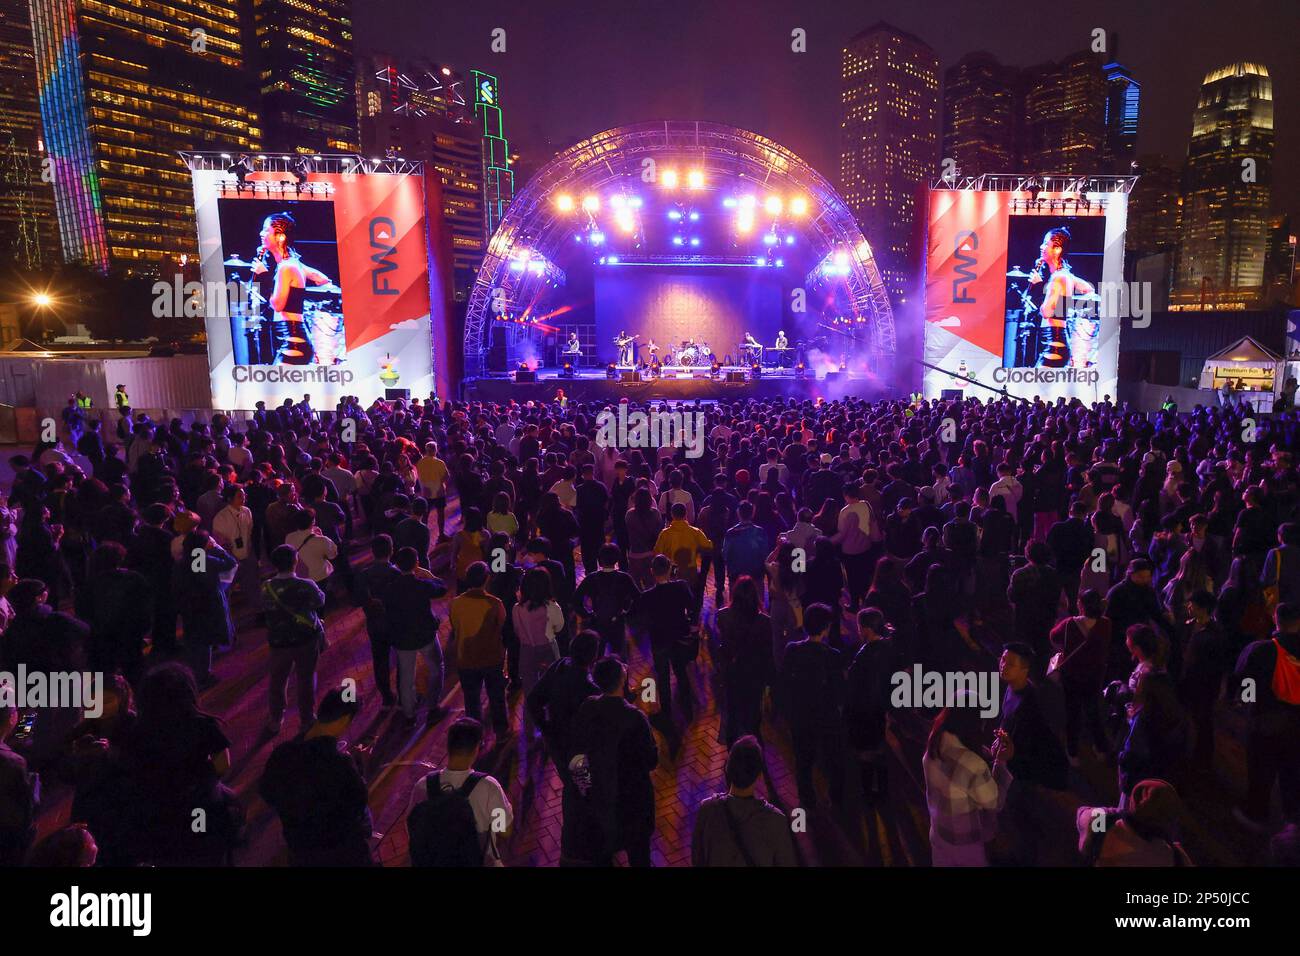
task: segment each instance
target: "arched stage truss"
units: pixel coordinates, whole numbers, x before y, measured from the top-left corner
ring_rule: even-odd
[[[533,258],[552,264],[571,233],[571,221],[558,210],[556,200],[561,194],[582,195],[619,182],[642,182],[647,159],[654,159],[654,168],[676,167],[702,171],[708,184],[753,182],[755,188],[807,195],[810,212],[798,227],[817,260],[834,260],[838,269],[810,271],[805,282],[810,303],[817,285],[831,282],[842,283],[852,317],[866,322],[871,350],[880,359],[895,353],[895,331],[891,307],[873,254],[847,205],[823,177],[788,149],[756,133],[720,124],[691,121],[663,121],[619,127],[596,134],[555,156],[517,193],[491,239],[469,299],[464,328],[465,376],[474,377],[485,374],[490,325],[496,315],[511,313],[534,300],[557,277],[555,269],[511,269],[511,264],[522,249]]]

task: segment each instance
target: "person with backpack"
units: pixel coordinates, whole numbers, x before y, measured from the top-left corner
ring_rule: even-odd
[[[270,653],[269,685],[269,715],[265,730],[266,736],[273,737],[280,732],[285,706],[285,692],[290,670],[296,671],[298,708],[302,730],[306,730],[315,722],[316,669],[319,656],[325,646],[325,632],[319,613],[325,602],[325,595],[312,580],[297,576],[295,569],[299,556],[292,546],[286,544],[275,548],[270,557],[276,575],[263,584],[263,608],[267,624],[267,641]]]
[[[592,676],[601,694],[582,703],[573,721],[573,742],[563,808],[562,863],[610,866],[617,851],[626,851],[630,867],[651,867],[650,843],[655,827],[655,796],[651,775],[659,760],[658,747],[646,715],[627,699],[627,668],[618,657],[604,657],[594,665]]]
[[[803,621],[806,637],[787,646],[781,665],[780,677],[790,728],[795,759],[795,772],[801,805],[806,809],[813,809],[819,801],[813,783],[813,768],[820,766],[828,779],[832,804],[839,808],[843,799],[844,770],[841,708],[843,696],[844,667],[841,653],[826,643],[832,624],[833,611],[826,604],[812,604],[804,610]]]
[[[601,637],[594,631],[586,630],[577,634],[571,643],[569,655],[551,664],[526,697],[525,705],[533,723],[540,729],[549,755],[562,782],[568,783],[568,763],[572,753],[572,726],[574,717],[582,703],[601,692],[591,677],[591,668],[598,656]]]
[[[1283,817],[1290,822],[1300,821],[1300,604],[1282,603],[1275,612],[1275,630],[1271,639],[1252,642],[1243,650],[1236,664],[1232,697],[1247,703],[1248,717],[1246,740],[1247,776],[1247,795],[1244,805],[1234,809],[1234,818],[1256,832],[1265,832],[1268,828],[1271,797],[1275,781],[1280,784]]]
[[[342,688],[334,688],[321,700],[316,720],[303,735],[276,747],[268,758],[259,787],[260,795],[279,815],[284,837],[294,866],[373,866],[369,843],[373,825],[368,803],[368,789],[357,760],[358,754],[342,739],[362,706],[356,698],[348,699]]]
[[[728,792],[707,798],[698,808],[692,833],[691,858],[693,867],[786,867],[798,865],[789,821],[785,813],[756,795],[756,785],[764,770],[762,747],[754,736],[743,736],[730,749],[725,769]]]
[[[1076,827],[1079,837],[1079,851],[1087,865],[1097,867],[1181,867],[1194,865],[1180,843],[1175,840],[1178,820],[1182,812],[1182,805],[1176,790],[1163,779],[1146,779],[1137,783],[1127,795],[1125,809],[1082,806],[1076,811]]]
[[[448,756],[445,768],[429,773],[414,785],[407,817],[411,864],[416,867],[453,867],[504,866],[499,844],[507,838],[513,826],[513,809],[505,790],[493,776],[472,770],[481,752],[484,726],[474,718],[462,717],[451,724],[447,738]]]

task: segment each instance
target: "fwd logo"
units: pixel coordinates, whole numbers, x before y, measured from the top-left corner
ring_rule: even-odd
[[[373,266],[371,271],[372,291],[374,295],[398,295],[400,290],[391,286],[387,274],[397,270],[395,238],[396,226],[394,221],[387,217],[376,217],[369,222],[369,241],[372,252],[370,256]]]
[[[50,926],[57,928],[93,928],[126,927],[137,937],[148,936],[151,931],[151,893],[83,893],[74,884],[68,893],[58,893],[51,897]]]
[[[978,238],[975,232],[967,230],[959,232],[955,237],[953,257],[958,264],[954,268],[957,278],[953,278],[953,289],[952,302],[957,303],[975,304],[976,299],[968,293],[967,287],[978,278],[973,268],[977,263],[977,258],[973,253],[978,247]]]

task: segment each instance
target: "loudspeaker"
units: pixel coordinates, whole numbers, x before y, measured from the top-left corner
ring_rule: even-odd
[[[516,383],[535,383],[537,380],[537,372],[531,369],[527,370],[521,369],[515,372],[515,379]]]
[[[385,388],[385,399],[390,401],[399,399],[410,400],[410,389],[402,388]]]
[[[835,371],[828,371],[825,376],[825,380],[828,382],[838,381],[844,374],[843,372],[837,370]]]
[[[956,389],[945,389],[941,390],[941,401],[960,401],[963,397],[963,390],[958,388]]]
[[[627,384],[640,382],[639,373],[635,370],[625,370],[627,369],[621,371],[620,381]]]
[[[745,381],[745,373],[742,371],[729,370],[726,374],[726,382],[729,384],[743,384]]]

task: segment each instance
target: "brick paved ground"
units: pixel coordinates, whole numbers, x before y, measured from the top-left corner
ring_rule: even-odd
[[[319,663],[320,693],[349,677],[358,680],[364,704],[349,737],[374,746],[368,769],[378,857],[385,865],[404,865],[407,859],[404,820],[411,789],[420,776],[444,761],[448,719],[429,729],[422,721],[408,732],[395,711],[381,711],[373,686],[370,654],[361,611],[344,605],[328,613],[329,646]],[[890,799],[878,810],[864,809],[850,768],[850,796],[843,812],[826,807],[810,813],[808,830],[795,838],[801,858],[808,865],[928,865],[927,819],[920,779],[920,759],[930,714],[909,714],[891,728]],[[251,626],[246,615],[236,647],[219,657],[214,669],[222,682],[203,696],[203,706],[224,718],[232,742],[232,768],[226,779],[246,803],[249,823],[247,845],[235,854],[238,865],[284,865],[286,857],[276,816],[256,795],[256,784],[273,745],[297,732],[296,716],[290,715],[275,742],[258,736],[265,719],[267,652],[263,632]],[[705,649],[691,672],[697,715],[682,736],[680,749],[673,754],[660,731],[661,762],[654,774],[657,830],[652,846],[655,865],[689,865],[691,830],[696,809],[705,797],[723,789],[724,748],[721,744],[712,669]],[[559,864],[560,788],[553,766],[535,754],[530,757],[517,736],[484,753],[478,768],[493,772],[507,789],[516,813],[516,826],[502,850],[510,865],[552,866]],[[1230,817],[1231,801],[1244,785],[1244,756],[1239,745],[1239,718],[1227,713],[1221,720],[1217,774],[1183,791],[1193,811],[1185,841],[1199,864],[1259,862],[1263,841],[1245,834]],[[1072,791],[1058,795],[1047,807],[1063,839],[1044,853],[1044,861],[1070,864],[1073,809],[1081,803],[1114,803],[1114,770],[1094,760],[1073,774]],[[767,718],[762,732],[768,761],[767,798],[788,810],[797,803],[790,746],[780,722]],[[42,834],[67,821],[71,794],[51,785],[41,817]],[[644,648],[632,649],[630,672],[637,681],[651,673]],[[443,703],[455,714],[462,706],[460,689],[451,670]],[[521,697],[510,698],[514,725],[521,728]],[[706,627],[713,619],[714,600],[710,591],[703,610]],[[853,634],[852,622],[845,617],[846,633]]]

